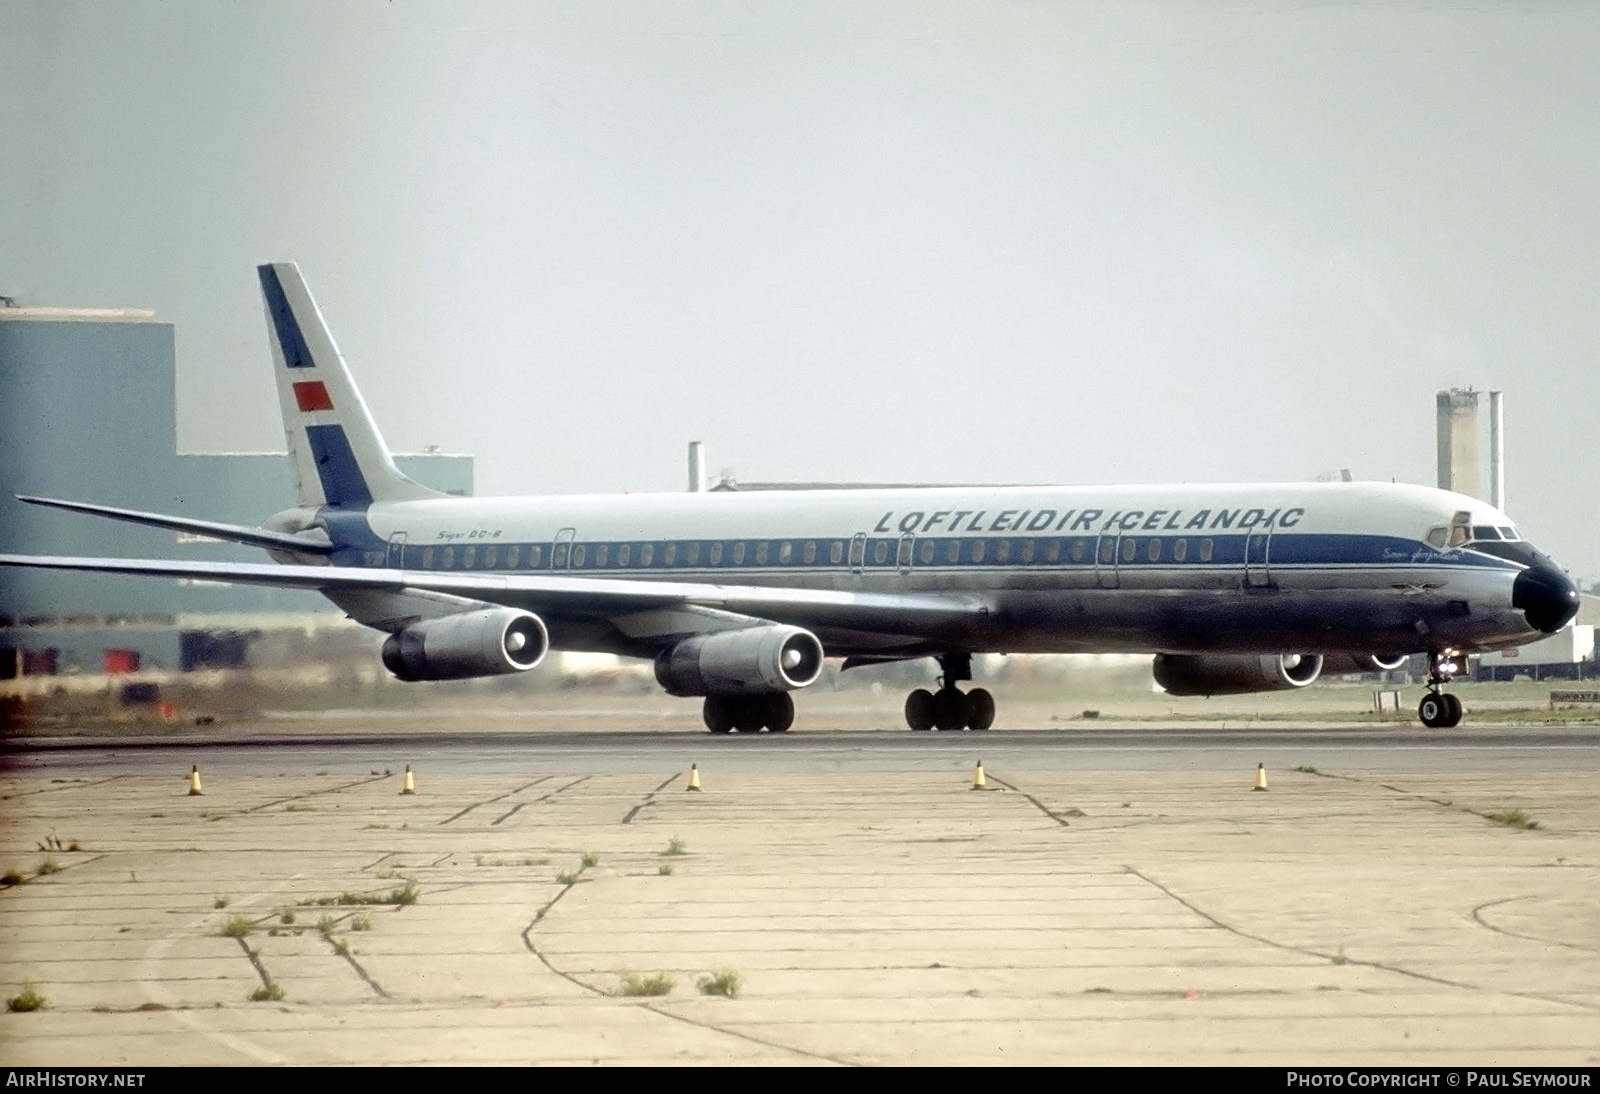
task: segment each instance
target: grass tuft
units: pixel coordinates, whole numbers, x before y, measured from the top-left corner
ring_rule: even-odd
[[[325,935],[331,935],[336,926],[336,920],[334,916],[330,914],[325,914],[319,918],[317,926],[318,931]]]
[[[1301,764],[1293,769],[1295,772],[1309,774],[1320,774],[1319,770],[1314,766],[1309,764]]]
[[[701,977],[697,981],[697,989],[704,995],[712,995],[733,998],[739,994],[742,984],[742,978],[738,971],[730,968],[725,968]]]
[[[629,973],[622,976],[617,994],[630,997],[651,997],[668,995],[677,984],[673,978],[663,973],[646,975]]]
[[[9,1012],[21,1013],[37,1011],[48,1007],[48,1000],[40,993],[32,982],[28,981],[24,983],[22,990],[17,995],[7,999],[7,1008]]]
[[[598,865],[600,861],[600,857],[597,852],[587,851],[581,855],[581,865],[583,869],[593,868]]]
[[[420,888],[415,881],[408,879],[404,885],[391,890],[383,902],[399,906],[406,906],[416,904],[420,897]]]
[[[370,914],[364,912],[356,914],[351,920],[349,928],[353,931],[362,932],[372,930],[373,922]]]
[[[558,883],[564,885],[572,885],[577,883],[581,878],[581,870],[560,872],[556,877]]]
[[[286,909],[281,913],[280,922],[285,925],[295,925],[297,918],[297,913],[292,909]]]
[[[44,860],[38,868],[37,873],[41,876],[53,874],[59,872],[62,868],[61,864],[53,857],[49,857]]]
[[[17,867],[8,867],[0,876],[0,886],[11,887],[27,884],[29,876]]]
[[[661,876],[671,876],[674,872],[674,864],[669,862],[663,862],[658,865],[657,873]]]
[[[1488,814],[1486,819],[1497,824],[1519,830],[1532,830],[1540,828],[1539,822],[1531,817],[1527,812],[1521,809],[1505,809]]]
[[[232,900],[231,895],[215,895],[213,901],[213,908],[219,910],[224,909],[229,906]]]
[[[286,995],[284,988],[276,982],[269,982],[254,990],[249,996],[249,1000],[253,1002],[273,1002],[282,1001]]]
[[[1348,964],[1349,958],[1344,947],[1340,946],[1331,960],[1336,965],[1343,965]]]
[[[687,853],[687,845],[685,841],[676,837],[669,839],[666,849],[661,853],[665,856],[680,856]]]
[[[227,920],[220,932],[223,936],[238,939],[246,938],[254,931],[256,924],[250,917],[243,915],[234,915]]]

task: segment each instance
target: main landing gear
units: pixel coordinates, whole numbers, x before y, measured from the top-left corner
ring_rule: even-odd
[[[971,681],[971,655],[966,653],[946,654],[939,658],[942,671],[939,688],[935,693],[921,688],[909,693],[904,710],[907,725],[914,731],[937,729],[941,731],[988,730],[994,722],[996,710],[994,697],[984,688],[975,688],[965,694],[954,685],[959,681]]]
[[[703,707],[703,719],[711,733],[724,734],[734,730],[744,733],[758,733],[764,728],[773,733],[785,732],[793,725],[795,712],[793,700],[788,692],[732,696],[706,696]]]
[[[1461,722],[1463,715],[1462,703],[1458,697],[1442,691],[1461,667],[1452,653],[1428,654],[1429,675],[1427,683],[1428,691],[1419,704],[1418,715],[1423,724],[1430,728],[1453,728]]]

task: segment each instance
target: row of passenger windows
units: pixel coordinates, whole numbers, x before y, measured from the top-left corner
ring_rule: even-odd
[[[913,540],[905,537],[897,541],[727,541],[607,544],[557,543],[549,549],[550,569],[653,568],[790,565],[815,566],[825,558],[827,566],[852,565],[912,565]],[[1214,541],[1210,538],[1116,537],[1099,537],[1097,556],[1094,539],[921,539],[915,543],[915,561],[921,565],[1070,563],[1209,562],[1214,558]],[[542,545],[454,545],[421,548],[421,569],[544,569],[547,556]],[[383,566],[387,556],[373,551],[368,562]],[[406,564],[417,565],[414,548],[407,551]]]

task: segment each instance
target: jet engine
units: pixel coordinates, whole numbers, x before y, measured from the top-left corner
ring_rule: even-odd
[[[1318,655],[1285,654],[1277,655],[1195,655],[1157,654],[1153,666],[1155,681],[1169,694],[1184,696],[1209,696],[1296,689],[1305,686],[1316,680],[1323,668],[1323,657]]]
[[[461,679],[527,671],[537,665],[548,651],[549,639],[544,623],[536,616],[516,609],[498,608],[459,613],[420,621],[390,635],[383,644],[381,655],[384,666],[401,681]]]
[[[1409,654],[1329,654],[1324,656],[1322,672],[1331,675],[1355,673],[1367,673],[1396,670],[1406,664]]]
[[[667,693],[677,696],[738,695],[780,692],[804,687],[814,682],[821,673],[824,655],[820,641],[811,632],[794,626],[769,624],[693,636],[660,653],[655,662],[655,676]]]

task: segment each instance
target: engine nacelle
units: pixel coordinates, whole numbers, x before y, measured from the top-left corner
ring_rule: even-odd
[[[401,681],[461,679],[527,671],[541,662],[550,644],[545,626],[537,616],[514,609],[502,608],[466,612],[419,621],[389,636],[384,642],[381,655],[384,666]]]
[[[1322,672],[1331,675],[1358,673],[1363,674],[1384,671],[1392,671],[1405,665],[1409,658],[1408,654],[1341,654],[1324,655]]]
[[[659,655],[655,662],[656,679],[669,694],[680,696],[739,695],[780,692],[804,687],[814,682],[821,673],[824,655],[820,641],[808,631],[794,626],[772,624],[704,634],[685,639]]]
[[[1157,654],[1153,666],[1155,681],[1169,694],[1184,696],[1210,696],[1296,689],[1312,683],[1322,671],[1323,659],[1320,655],[1283,654],[1279,655],[1193,655]]]

